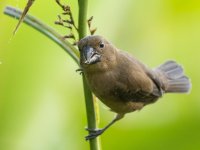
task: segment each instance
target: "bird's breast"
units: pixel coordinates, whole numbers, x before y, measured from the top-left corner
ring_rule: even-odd
[[[107,99],[109,97],[109,93],[115,86],[116,77],[110,72],[102,72],[104,73],[99,73],[87,74],[86,72],[86,77],[88,81],[89,85],[91,89],[94,93],[99,99]]]
[[[119,87],[118,77],[117,75],[112,73],[113,72],[104,72],[106,73],[90,74],[85,74],[90,87],[93,92],[98,98],[100,100],[106,105],[113,111],[119,113],[126,113],[131,112],[135,110],[141,109],[143,107],[143,103],[139,102],[135,102],[127,101],[123,99],[122,100],[116,90],[116,93],[115,90],[116,89]]]

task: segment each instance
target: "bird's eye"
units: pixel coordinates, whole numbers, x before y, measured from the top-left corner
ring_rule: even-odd
[[[104,46],[104,43],[100,43],[99,46],[100,48],[104,48],[105,44]]]

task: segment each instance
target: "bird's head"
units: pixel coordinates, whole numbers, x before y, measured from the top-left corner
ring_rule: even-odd
[[[98,69],[99,71],[102,69],[107,69],[111,67],[115,64],[116,60],[116,50],[117,50],[112,44],[102,37],[100,36],[94,35],[96,36],[88,36],[82,39],[78,42],[78,46],[80,53],[80,63],[83,68],[86,68],[94,70]]]

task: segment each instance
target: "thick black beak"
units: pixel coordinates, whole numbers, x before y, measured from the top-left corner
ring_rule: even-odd
[[[97,52],[95,49],[90,46],[84,46],[83,49],[83,56],[85,60],[85,62],[83,63],[88,64],[93,64],[100,61],[100,59],[101,55],[98,53]]]

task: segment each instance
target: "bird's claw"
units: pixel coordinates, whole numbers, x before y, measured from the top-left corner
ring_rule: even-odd
[[[76,72],[79,72],[80,75],[83,74],[83,69],[79,68],[80,69],[76,69]]]
[[[87,128],[85,129],[91,133],[89,135],[85,137],[85,140],[90,140],[95,138],[103,133],[105,131],[102,129],[91,129]]]
[[[103,130],[101,129],[96,129],[85,127],[85,130],[89,132],[96,132],[100,130]]]

